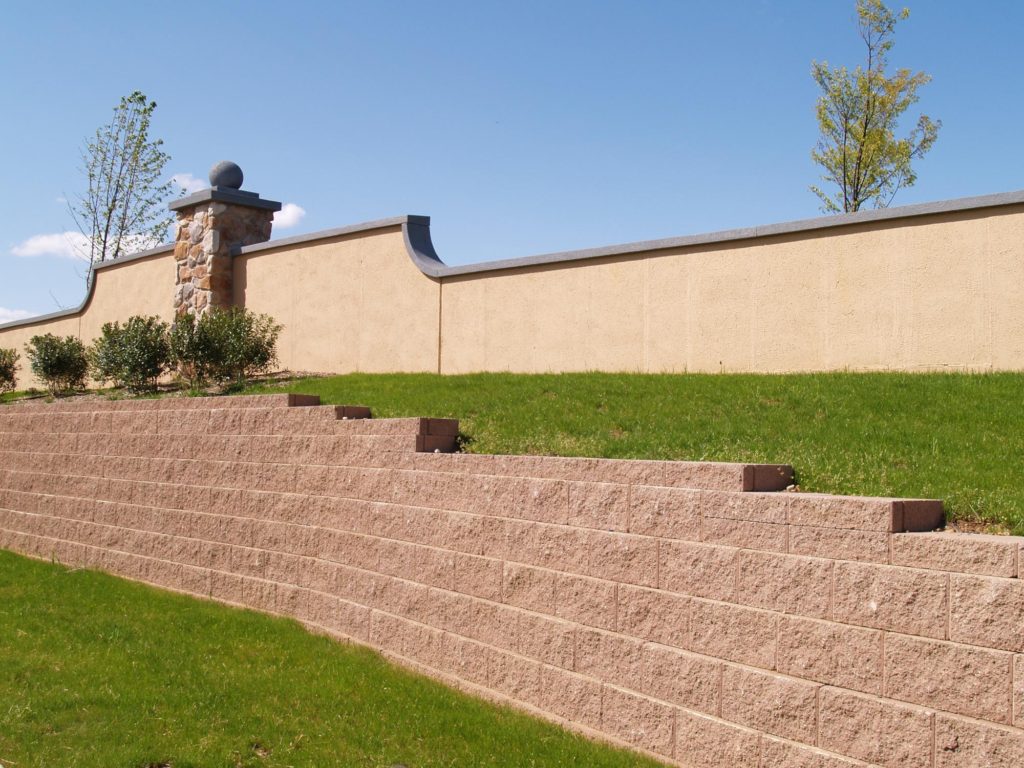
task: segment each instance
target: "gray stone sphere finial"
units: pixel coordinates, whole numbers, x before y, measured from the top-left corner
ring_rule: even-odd
[[[212,187],[224,187],[232,189],[240,189],[243,182],[243,174],[242,170],[236,163],[229,161],[221,161],[214,165],[209,172],[209,180]]]

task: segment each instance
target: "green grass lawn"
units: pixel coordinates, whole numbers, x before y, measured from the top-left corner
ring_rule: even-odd
[[[1024,374],[963,374],[653,375],[588,373],[547,375],[480,374],[460,376],[420,374],[353,375],[292,381],[284,390],[319,394],[325,402],[370,405],[376,416],[427,416],[460,418],[468,452],[789,463],[795,467],[800,487],[805,491],[943,498],[951,518],[965,523],[982,523],[1024,535],[1024,407]],[[281,391],[265,385],[249,391]]]
[[[71,570],[0,551],[0,765],[12,768],[140,768],[332,766],[367,768],[450,766],[601,766],[609,768],[658,765],[636,755],[591,742],[510,709],[495,707],[388,664],[374,652],[312,635],[295,622],[226,607],[151,588],[93,571]]]

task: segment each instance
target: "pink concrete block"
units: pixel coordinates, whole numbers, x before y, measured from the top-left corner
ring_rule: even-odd
[[[1019,729],[1002,727],[939,713],[936,715],[934,764],[936,768],[1018,768],[1024,764],[1024,733]]]
[[[625,532],[629,526],[629,486],[623,484],[607,483],[572,482],[568,483],[568,517],[567,521],[569,525],[602,530]]]
[[[949,618],[951,639],[970,644],[1019,652],[1024,651],[1024,581],[1017,579],[1007,579],[953,574],[950,578],[951,597]]]
[[[694,596],[720,600],[729,600],[733,597],[735,589],[737,549],[710,545],[667,541],[662,543],[659,586],[663,589]]]
[[[932,730],[934,714],[928,710],[887,701],[826,686],[820,693],[820,736],[818,747],[889,768],[926,768],[932,765]]]
[[[700,540],[701,522],[701,491],[697,490],[640,486],[634,486],[631,490],[629,517],[629,532],[637,534],[692,541]]]
[[[833,753],[811,747],[803,746],[765,735],[761,741],[761,759],[760,768],[866,768],[866,764],[839,756]]]
[[[759,768],[761,735],[756,731],[730,724],[717,719],[680,710],[677,714],[675,761],[686,768]]]
[[[618,587],[616,583],[579,576],[555,574],[554,613],[560,618],[570,620],[584,625],[612,630],[616,629],[616,595]]]
[[[784,525],[751,521],[709,517],[705,516],[703,520],[702,539],[705,543],[736,547],[746,549],[785,553],[789,550],[788,542],[789,526]]]
[[[847,560],[880,563],[884,564],[889,562],[889,534],[885,532],[867,531],[797,525],[793,525],[789,531],[789,549],[790,553],[837,560]]]
[[[774,668],[777,636],[777,614],[754,609],[695,599],[692,603],[688,648],[702,654],[770,670]]]
[[[834,601],[835,619],[846,623],[938,638],[946,637],[948,594],[946,575],[935,572],[869,564],[836,562],[834,573]]]
[[[735,598],[736,602],[770,610],[819,618],[831,618],[831,585],[833,562],[825,560],[744,550],[738,553]]]
[[[1017,577],[1017,552],[1020,542],[1016,537],[992,536],[947,532],[895,534],[892,538],[892,564],[945,571],[1011,578]]]
[[[792,676],[877,695],[882,694],[883,634],[879,631],[830,622],[784,616],[779,621],[777,665],[779,671]]]
[[[950,643],[888,633],[885,640],[885,696],[1000,723],[1011,723],[1011,680],[1012,654]]]
[[[817,695],[821,685],[779,675],[725,664],[721,686],[722,693],[721,718],[755,729],[808,744],[815,743],[817,727]]]
[[[686,647],[688,641],[691,601],[689,597],[667,592],[623,585],[618,586],[618,631],[637,638],[655,641],[669,646]]]
[[[675,715],[675,709],[665,704],[606,684],[603,689],[601,725],[603,731],[632,745],[668,757],[673,757],[675,746],[673,742]]]

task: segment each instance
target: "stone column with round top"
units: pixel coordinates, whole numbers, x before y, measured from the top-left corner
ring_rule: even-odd
[[[233,256],[238,247],[267,241],[270,237],[274,212],[281,210],[281,203],[260,198],[258,194],[242,190],[243,176],[241,168],[233,162],[223,161],[212,167],[209,176],[211,187],[174,201],[168,207],[178,215],[175,239],[176,279],[174,306],[175,316],[186,313],[203,314],[213,307],[227,307],[233,305]]]

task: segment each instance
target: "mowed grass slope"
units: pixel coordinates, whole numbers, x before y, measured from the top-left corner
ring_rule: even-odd
[[[373,768],[446,766],[655,767],[655,762],[584,739],[510,709],[496,707],[389,664],[374,652],[312,635],[295,622],[231,608],[151,588],[93,571],[74,571],[0,551],[0,765],[18,768],[60,766],[64,768],[274,768],[288,766]]]
[[[470,452],[659,459],[790,463],[795,467],[801,490],[851,494],[943,498],[952,520],[979,522],[1024,535],[1024,374],[906,374],[902,373],[777,375],[656,375],[585,373],[541,375],[483,374],[448,376],[424,374],[351,375],[293,381],[284,390],[319,394],[325,402],[369,405],[377,416],[427,416],[459,418]]]

